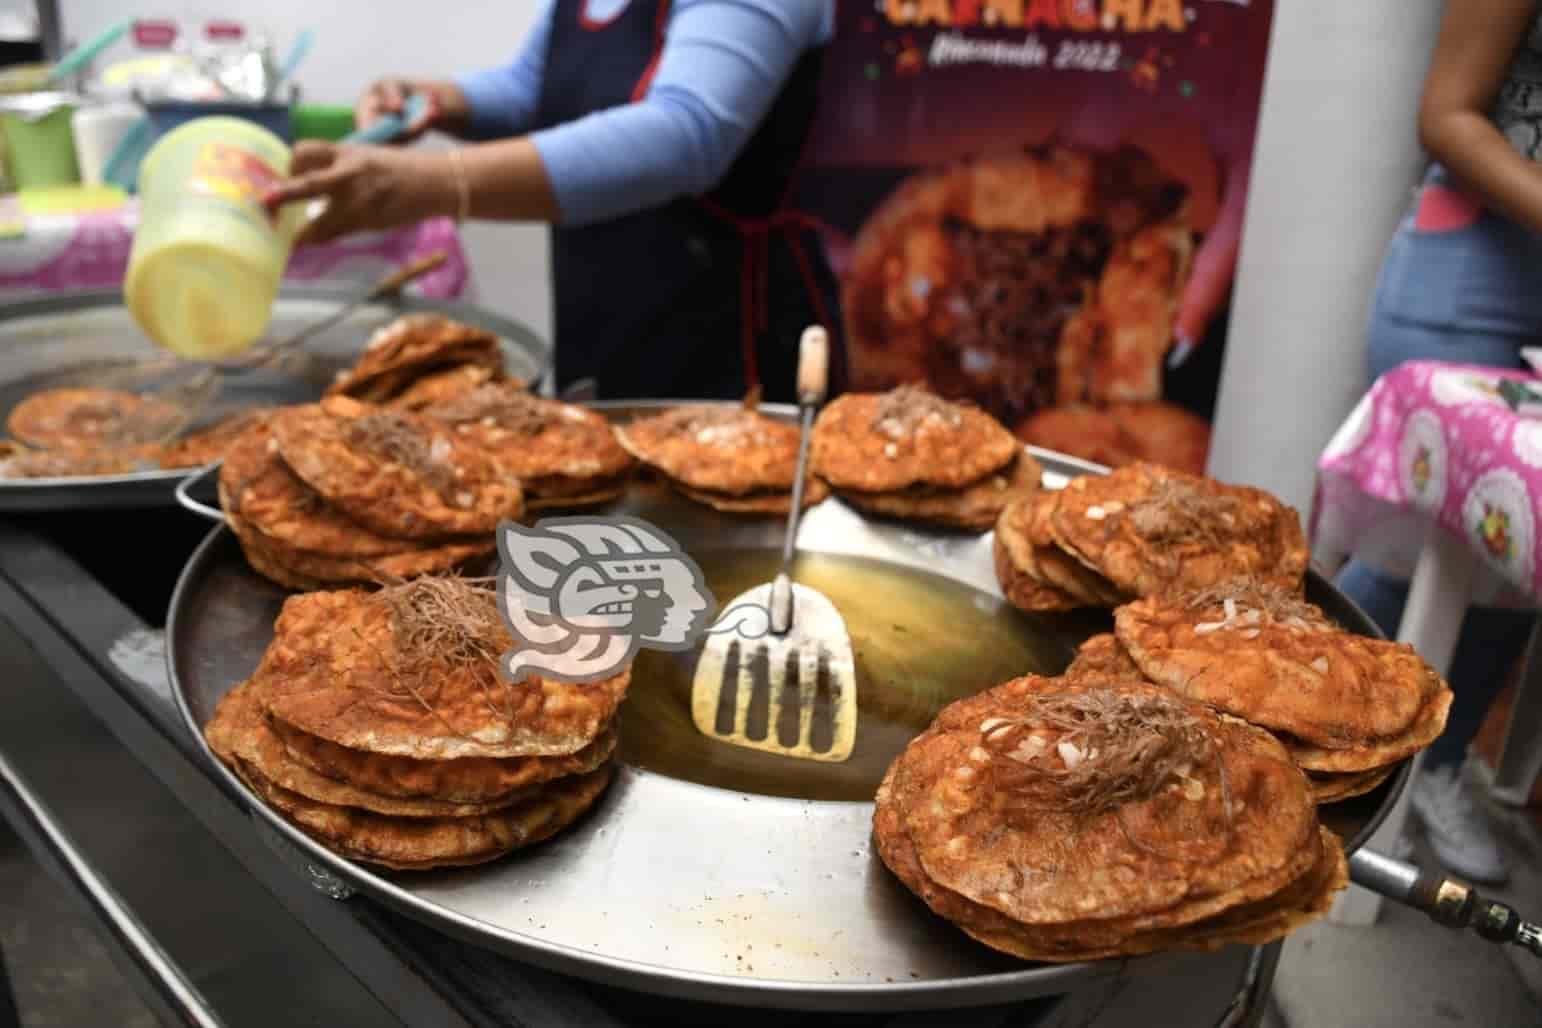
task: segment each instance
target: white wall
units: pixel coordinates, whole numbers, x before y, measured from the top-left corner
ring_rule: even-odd
[[[1261,120],[1209,468],[1217,478],[1263,486],[1306,513],[1312,500],[1316,458],[1365,389],[1365,331],[1369,302],[1383,254],[1424,162],[1416,138],[1416,111],[1442,8],[1441,0],[1354,0],[1340,4],[1287,0],[1276,4]]]
[[[303,98],[314,102],[350,104],[373,79],[388,74],[436,76],[507,61],[517,51],[539,6],[538,0],[504,0],[495,4],[452,0],[426,3],[395,0],[250,0],[215,6],[182,0],[159,0],[142,8],[146,15],[194,18],[232,17],[271,32],[281,55],[298,32],[307,27],[315,32],[315,45],[297,76],[303,88]],[[523,320],[544,336],[550,334],[549,270],[544,226],[479,224],[468,227],[466,237],[479,304]],[[120,0],[60,0],[66,38],[78,41],[123,16],[126,9]],[[126,54],[126,43],[111,51],[105,59]]]

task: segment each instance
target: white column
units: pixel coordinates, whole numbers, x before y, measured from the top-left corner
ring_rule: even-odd
[[[1416,109],[1443,5],[1437,0],[1354,0],[1348,3],[1285,2],[1275,4],[1269,61],[1209,468],[1213,476],[1266,488],[1305,513],[1310,507],[1316,458],[1363,391],[1365,326],[1368,304],[1385,247],[1424,165],[1416,134]]]

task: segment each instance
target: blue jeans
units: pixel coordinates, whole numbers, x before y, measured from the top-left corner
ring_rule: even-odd
[[[1503,367],[1521,367],[1520,347],[1542,344],[1542,237],[1488,212],[1470,226],[1439,232],[1418,230],[1410,213],[1389,245],[1374,298],[1368,333],[1368,384],[1408,360],[1436,360]],[[1535,616],[1532,612],[1470,607],[1464,620],[1449,676],[1454,698],[1445,733],[1429,749],[1426,760],[1430,767],[1458,764],[1504,682],[1505,673],[1523,652]],[[1392,579],[1353,559],[1339,574],[1336,585],[1365,610],[1389,637],[1395,636],[1407,598],[1408,584]],[[1430,173],[1433,181],[1445,181],[1438,167]]]

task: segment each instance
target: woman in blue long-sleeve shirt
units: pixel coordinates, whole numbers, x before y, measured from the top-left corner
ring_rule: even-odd
[[[366,92],[358,111],[362,125],[400,109],[407,93],[423,93],[431,102],[411,134],[438,128],[471,143],[445,152],[303,143],[295,149],[292,179],[268,200],[274,204],[325,196],[328,208],[306,232],[311,241],[411,222],[433,215],[551,222],[559,388],[593,378],[601,396],[732,397],[759,383],[769,400],[791,397],[797,334],[810,322],[834,329],[835,286],[807,220],[785,204],[814,110],[821,55],[833,31],[834,0],[548,0],[533,32],[512,64],[443,81],[386,81]]]

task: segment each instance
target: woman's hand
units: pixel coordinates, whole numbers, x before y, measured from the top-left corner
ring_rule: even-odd
[[[305,226],[295,243],[299,245],[322,242],[359,231],[388,229],[456,212],[458,196],[454,172],[447,154],[368,146],[344,146],[316,141],[302,141],[294,147],[290,180],[263,199],[270,211],[290,202],[326,198],[326,210]]]
[[[410,142],[435,129],[452,133],[462,131],[469,119],[469,106],[463,93],[453,82],[389,78],[375,82],[360,98],[354,111],[358,129],[366,129],[384,117],[401,114],[409,96],[415,93],[422,95],[427,102],[423,113],[407,126],[400,141]]]

